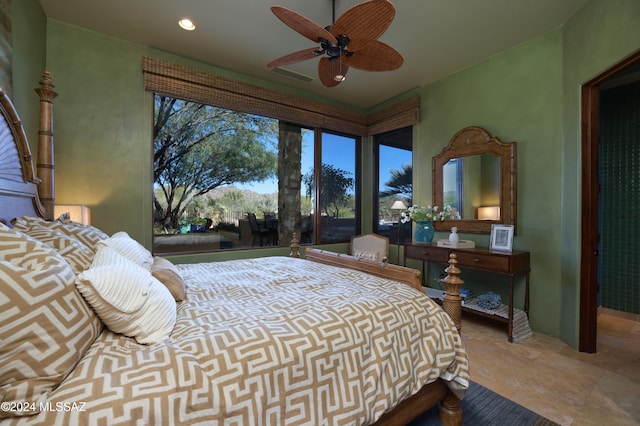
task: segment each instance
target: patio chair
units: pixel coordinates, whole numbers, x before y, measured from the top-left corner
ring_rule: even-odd
[[[266,238],[268,242],[269,234],[269,230],[260,226],[255,214],[248,212],[247,215],[249,222],[253,239],[252,246],[256,246],[256,240],[259,240],[260,246],[263,246]]]

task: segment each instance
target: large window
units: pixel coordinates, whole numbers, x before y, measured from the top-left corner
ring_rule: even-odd
[[[403,207],[408,208],[412,203],[413,199],[412,172],[412,128],[408,127],[399,130],[377,135],[374,140],[375,150],[375,158],[377,165],[377,198],[375,202],[377,209],[374,219],[373,229],[376,233],[388,237],[392,244],[401,244],[407,241],[411,241],[411,223],[402,224],[400,220]]]
[[[326,243],[349,241],[351,236],[357,234],[359,229],[358,201],[356,179],[357,175],[356,166],[358,139],[353,137],[324,132],[321,136],[322,148],[319,203],[318,202],[320,220],[319,225],[320,229],[319,242]]]
[[[418,124],[420,100],[418,96],[411,97],[374,112],[367,114],[282,92],[278,90],[218,75],[199,69],[146,56],[143,60],[144,87],[147,92],[215,107],[230,114],[244,115],[249,121],[242,130],[245,144],[252,140],[251,146],[258,149],[258,160],[263,153],[277,155],[276,177],[267,176],[262,180],[250,179],[228,185],[230,194],[227,198],[235,199],[237,187],[253,190],[273,179],[277,182],[277,193],[271,198],[278,200],[274,212],[268,205],[253,209],[245,205],[238,211],[247,217],[238,220],[238,227],[233,216],[227,216],[217,224],[217,241],[211,242],[208,233],[214,226],[215,218],[201,214],[197,202],[175,216],[183,219],[192,218],[199,223],[189,224],[189,229],[208,230],[204,233],[194,232],[184,245],[162,250],[162,241],[182,235],[176,225],[167,226],[162,209],[169,209],[168,198],[165,207],[157,196],[154,200],[154,251],[167,253],[204,251],[237,248],[233,240],[241,237],[244,248],[270,244],[287,245],[294,231],[300,232],[305,242],[318,243],[348,241],[347,234],[360,232],[359,168],[362,135],[376,135]],[[328,208],[323,214],[322,182],[333,183],[330,179],[322,179],[322,171],[332,167],[348,179],[353,179],[354,187],[344,186],[346,194],[333,209],[333,221],[329,220],[332,214]],[[314,188],[312,194],[307,194],[302,181],[303,175],[308,172],[302,157],[304,151],[306,158],[313,158]],[[266,133],[256,133],[257,126],[267,126],[270,119],[271,130],[278,135],[272,139],[265,137]],[[343,155],[355,156],[355,164],[345,168],[341,162]],[[192,189],[185,186],[174,190],[172,201]],[[154,179],[154,194],[165,191],[164,184]],[[171,158],[175,153],[170,149],[163,154]],[[255,222],[246,210],[255,210]],[[211,152],[217,158],[224,158],[221,152]],[[333,144],[334,135],[341,139],[341,143]],[[257,197],[267,204],[270,197]],[[231,142],[234,130],[226,132]],[[237,229],[250,226],[249,233]],[[173,168],[177,163],[172,159],[168,164]],[[334,148],[323,149],[323,143]],[[224,185],[220,185],[215,191],[222,190]],[[194,198],[206,198],[202,194]]]
[[[266,246],[288,245],[289,241],[283,241],[283,227],[294,227],[304,243],[348,241],[358,230],[356,154],[360,138],[330,133],[281,122],[275,119],[155,94],[154,99],[154,251],[159,254],[196,252]]]

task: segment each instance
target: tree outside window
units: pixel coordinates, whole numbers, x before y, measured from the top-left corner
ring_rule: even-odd
[[[159,95],[154,96],[154,189],[153,193],[154,215],[154,250],[160,254],[206,251],[270,245],[287,245],[289,241],[279,241],[278,198],[278,167],[287,167],[278,160],[279,120]],[[304,197],[298,196],[299,212],[305,213],[308,242],[315,242],[313,230],[317,225],[313,223],[314,209],[319,209],[323,217],[332,214],[337,217],[346,213],[354,215],[354,159],[348,172],[327,164],[327,175],[319,179],[327,184],[321,187],[320,206],[313,205],[310,195],[316,192],[310,189]],[[314,131],[297,126],[301,135],[301,148],[311,160],[307,173],[314,177],[313,160],[316,145],[313,140]],[[249,215],[255,215],[259,229],[255,230]],[[305,158],[297,167],[305,167]],[[343,171],[345,180],[338,179]]]

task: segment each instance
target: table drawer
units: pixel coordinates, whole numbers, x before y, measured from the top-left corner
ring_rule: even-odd
[[[406,250],[405,257],[407,258],[439,263],[447,263],[449,259],[449,255],[447,250],[443,250],[430,247],[426,246],[423,247],[418,245],[411,245],[409,246],[405,246]]]
[[[465,266],[476,269],[483,269],[495,272],[508,273],[510,272],[509,262],[509,258],[507,257],[474,253],[456,252],[458,264],[459,267],[464,268]]]

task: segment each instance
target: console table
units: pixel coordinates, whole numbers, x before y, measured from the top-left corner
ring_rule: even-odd
[[[514,294],[515,278],[523,273],[526,277],[524,310],[528,317],[529,309],[529,293],[530,253],[526,251],[503,252],[480,248],[467,249],[446,247],[440,247],[433,243],[427,244],[404,244],[404,266],[406,266],[406,259],[412,259],[422,261],[422,273],[425,278],[425,263],[431,263],[446,264],[449,259],[449,254],[454,252],[457,256],[458,266],[462,269],[472,269],[510,276],[510,288],[508,310],[508,318],[502,317],[462,306],[462,310],[475,314],[491,318],[508,324],[508,336],[509,342],[513,342]]]

